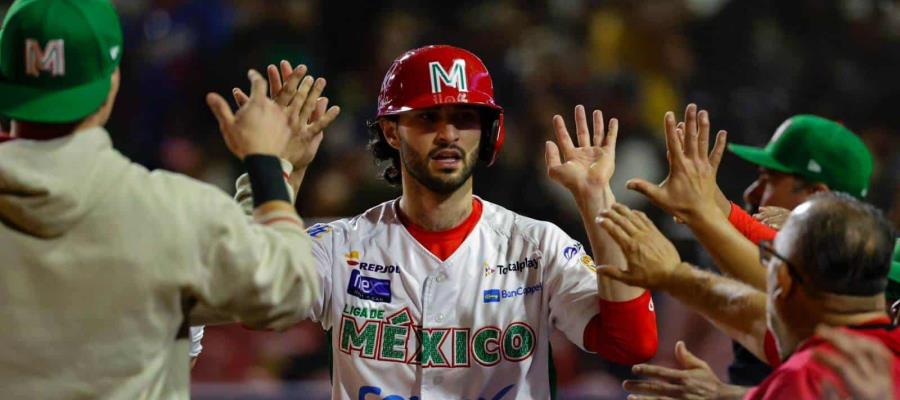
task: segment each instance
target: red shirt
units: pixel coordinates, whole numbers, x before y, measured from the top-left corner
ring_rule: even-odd
[[[816,362],[812,356],[814,351],[822,349],[826,351],[833,351],[833,347],[827,342],[815,336],[806,341],[765,380],[758,386],[749,391],[744,399],[760,400],[765,399],[820,399],[822,394],[822,382],[828,379],[841,393],[841,398],[847,398],[847,393],[842,379],[827,368]],[[900,338],[900,329],[890,326],[890,321],[886,318],[879,318],[863,325],[841,328],[844,332],[867,337],[880,342],[893,352],[895,361],[891,372],[895,387],[895,393],[900,394]],[[779,360],[771,360],[772,356],[767,349],[767,356],[770,362]]]
[[[583,340],[586,349],[599,354],[605,358],[616,363],[629,365],[647,361],[656,354],[658,342],[655,313],[650,292],[646,291],[635,299],[621,302],[615,302],[598,299],[599,313],[592,318],[585,328]],[[472,212],[460,225],[449,230],[438,232],[428,231],[412,223],[401,214],[401,221],[413,237],[424,247],[441,260],[446,260],[463,242],[474,229],[481,217],[483,208],[481,201],[473,197]]]

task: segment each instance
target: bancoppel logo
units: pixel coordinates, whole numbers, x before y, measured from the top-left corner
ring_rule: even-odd
[[[543,284],[542,282],[532,286],[521,286],[517,288],[509,290],[497,289],[487,289],[483,291],[483,303],[499,303],[501,300],[525,296],[541,292],[543,288]]]
[[[391,302],[391,295],[390,280],[362,276],[359,270],[353,270],[348,284],[347,293],[362,299],[387,303]]]
[[[483,291],[483,303],[489,303],[500,302],[501,290],[499,289],[487,289]]]
[[[576,242],[576,243],[563,249],[563,256],[567,261],[572,259],[582,248],[581,244]]]
[[[51,76],[63,76],[65,73],[65,63],[64,40],[60,39],[49,40],[45,47],[41,47],[40,43],[35,39],[30,38],[25,40],[25,71],[26,75],[36,77],[40,76],[41,71],[49,72]]]

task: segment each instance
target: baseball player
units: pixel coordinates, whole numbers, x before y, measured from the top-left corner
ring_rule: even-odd
[[[258,72],[250,71],[253,92],[249,104],[233,115],[224,99],[214,94],[208,98],[230,150],[244,160],[254,186],[253,223],[229,196],[206,184],[164,171],[150,172],[116,152],[104,127],[112,111],[120,80],[122,33],[114,7],[106,0],[19,0],[11,5],[0,30],[0,114],[11,119],[10,137],[0,137],[0,338],[0,386],[3,399],[180,399],[189,397],[187,312],[197,302],[256,327],[277,328],[288,327],[304,316],[319,288],[310,252],[311,241],[293,207],[282,180],[278,156],[290,138],[290,117],[265,95],[265,80]],[[295,104],[306,104],[303,91],[299,91]]]
[[[378,101],[378,114],[373,122],[371,147],[377,159],[390,162],[383,178],[402,187],[402,197],[378,205],[357,216],[310,227],[322,290],[308,315],[330,333],[334,399],[548,399],[554,394],[549,340],[552,330],[559,328],[572,343],[620,364],[632,364],[653,357],[657,346],[655,316],[649,292],[599,277],[591,257],[581,245],[551,223],[527,218],[473,195],[471,174],[478,162],[488,166],[496,160],[504,140],[503,110],[494,100],[491,76],[480,59],[466,50],[449,46],[429,46],[408,51],[396,60],[386,74]],[[600,263],[623,262],[621,251],[594,222],[597,213],[615,202],[607,184],[613,172],[617,120],[611,119],[607,133],[599,110],[593,113],[594,130],[592,138],[583,107],[576,108],[577,146],[572,143],[561,116],[554,117],[558,143],[547,142],[548,174],[572,192],[581,211],[595,255]],[[250,191],[244,180],[239,178],[237,199],[245,201]]]

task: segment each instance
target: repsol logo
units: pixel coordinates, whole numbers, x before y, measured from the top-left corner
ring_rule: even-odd
[[[361,262],[358,268],[361,270],[363,270],[380,273],[392,273],[399,274],[401,271],[401,267],[398,265],[383,265],[371,263]]]

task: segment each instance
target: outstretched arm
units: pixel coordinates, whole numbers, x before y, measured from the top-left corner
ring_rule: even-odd
[[[615,168],[615,148],[618,131],[618,120],[614,118],[609,120],[609,132],[606,131],[602,111],[596,110],[592,113],[594,133],[590,134],[584,107],[580,105],[575,108],[575,124],[578,146],[574,145],[562,117],[558,115],[554,116],[553,121],[557,143],[550,141],[546,143],[545,155],[548,166],[548,175],[572,193],[580,212],[591,247],[595,263],[599,265],[609,264],[622,265],[625,260],[620,247],[594,221],[599,212],[609,209],[615,202],[609,183]],[[634,299],[644,293],[644,289],[630,286],[599,275],[599,294],[602,299],[610,301],[625,301]]]
[[[615,148],[619,122],[615,119],[609,120],[609,131],[606,130],[602,113],[596,109],[592,115],[594,133],[590,134],[584,107],[579,105],[575,110],[575,124],[578,147],[573,144],[563,118],[557,115],[553,120],[557,142],[548,141],[546,145],[546,157],[549,177],[568,189],[576,200],[591,246],[596,265],[622,265],[625,261],[620,247],[593,221],[599,213],[615,204],[615,199],[608,184],[614,170]],[[622,364],[632,364],[645,361],[655,355],[658,343],[655,314],[649,292],[642,288],[628,285],[608,278],[600,274],[595,274],[598,281],[598,314],[591,318],[584,330],[583,341],[585,348],[596,353],[609,360]]]
[[[628,182],[628,188],[644,194],[653,203],[687,224],[700,242],[709,252],[721,270],[754,287],[763,290],[765,286],[765,270],[758,261],[756,246],[732,226],[718,204],[719,189],[716,183],[717,171],[726,146],[726,131],[719,131],[713,149],[709,152],[710,126],[708,113],[704,110],[698,112],[696,105],[692,104],[686,108],[683,128],[677,123],[673,112],[667,112],[665,116],[665,128],[667,151],[669,162],[669,175],[661,184],[655,185],[641,179],[634,179]]]
[[[606,276],[626,283],[665,291],[704,316],[727,334],[750,350],[762,360],[766,360],[764,346],[766,331],[766,297],[764,293],[735,280],[698,269],[682,261],[673,244],[667,240],[644,213],[617,204],[610,210],[602,213],[600,224],[622,248],[627,261],[627,269],[620,266],[601,266],[598,270]]]

